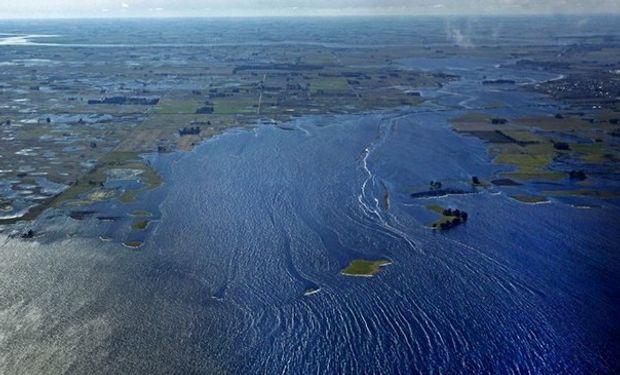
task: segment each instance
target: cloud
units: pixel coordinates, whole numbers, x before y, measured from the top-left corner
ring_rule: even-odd
[[[460,29],[451,29],[449,35],[450,39],[454,41],[457,46],[464,48],[470,48],[474,47],[474,45],[469,36],[464,35]]]
[[[121,7],[127,9],[129,8],[129,4],[128,4],[124,2],[122,2],[121,5]]]

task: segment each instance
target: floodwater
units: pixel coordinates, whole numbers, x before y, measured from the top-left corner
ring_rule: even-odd
[[[600,208],[582,209],[559,199],[543,205],[526,205],[510,199],[506,191],[498,188],[436,198],[413,199],[408,192],[433,180],[468,181],[473,174],[487,180],[499,171],[481,140],[453,133],[447,120],[498,97],[510,106],[496,111],[507,116],[546,110],[553,103],[542,103],[539,96],[520,91],[485,88],[478,83],[481,73],[492,78],[499,62],[471,61],[467,64],[457,61],[433,64],[435,69],[461,68],[463,80],[425,92],[436,100],[420,107],[359,115],[307,116],[287,124],[293,131],[265,125],[252,130],[235,130],[202,143],[193,152],[146,156],[167,183],[142,197],[156,214],[156,221],[140,251],[128,251],[116,243],[99,241],[94,234],[115,229],[93,218],[76,224],[49,211],[38,224],[46,227],[50,237],[31,242],[0,238],[0,372],[11,373],[333,373],[612,373],[618,369],[620,298],[617,216],[620,212],[616,202],[605,202]],[[424,226],[436,218],[425,206],[432,203],[461,208],[471,214],[467,223],[448,232],[435,232]],[[374,278],[347,278],[338,272],[356,258],[387,259],[391,262]],[[519,72],[520,81],[552,79],[553,74]],[[428,60],[401,61],[408,68],[424,68]],[[75,238],[58,239],[53,233],[76,231]],[[383,205],[385,190],[389,192],[389,209]]]

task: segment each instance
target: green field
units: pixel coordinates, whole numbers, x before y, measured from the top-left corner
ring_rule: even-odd
[[[173,101],[163,101],[155,108],[155,112],[159,114],[194,114],[197,109],[201,107],[200,103],[193,100],[189,100],[185,101],[181,100],[175,100]]]
[[[327,94],[342,93],[350,93],[351,89],[348,83],[345,78],[339,77],[317,77],[319,78],[312,79],[310,83],[310,93],[315,94],[322,92]]]

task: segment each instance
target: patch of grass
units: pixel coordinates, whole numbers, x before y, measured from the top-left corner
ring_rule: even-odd
[[[552,155],[545,154],[541,155],[534,155],[526,153],[521,153],[517,154],[501,154],[497,156],[494,163],[501,164],[513,165],[518,167],[519,171],[524,172],[533,171],[537,172],[548,165],[552,160]]]
[[[312,94],[318,94],[321,92],[329,94],[332,93],[348,93],[352,91],[346,79],[341,77],[322,77],[311,80],[310,85],[310,90]]]
[[[606,199],[616,198],[620,197],[620,192],[614,191],[597,190],[585,189],[578,189],[574,190],[563,190],[547,191],[543,191],[542,193],[549,196],[568,197],[572,196],[577,197],[581,196],[584,197],[593,197],[597,198]]]
[[[377,260],[373,261],[360,259],[356,259],[351,262],[348,267],[342,270],[341,273],[346,276],[366,276],[368,277],[376,275],[380,270],[380,268],[391,263],[390,261],[386,260]]]
[[[50,134],[53,128],[40,124],[35,125],[37,126],[29,125],[16,134],[16,138],[22,140],[28,140],[37,139],[42,136]]]
[[[195,113],[197,109],[201,106],[198,102],[191,100],[186,101],[161,101],[155,109],[155,113],[166,114],[191,114]]]
[[[501,132],[518,142],[534,142],[538,143],[545,142],[546,139],[535,134],[530,131],[526,130],[514,130],[506,129]]]
[[[540,170],[542,171],[526,172],[506,172],[501,175],[507,177],[520,181],[534,181],[532,180],[541,181],[557,181],[561,180],[566,177],[566,173],[554,171],[550,171]]]
[[[258,109],[252,106],[258,103],[258,99],[227,99],[223,100],[216,100],[214,103],[214,114],[240,114],[255,113]]]
[[[579,154],[579,157],[585,162],[594,163],[599,162],[614,161],[618,161],[617,157],[613,154],[606,151],[602,143],[594,143],[590,144],[572,144],[571,149]]]
[[[127,190],[118,198],[121,202],[126,204],[135,202],[137,199],[138,194],[138,190]]]
[[[144,210],[136,210],[132,212],[131,215],[137,217],[151,217],[152,215],[152,213]]]
[[[554,117],[540,116],[533,117],[528,117],[517,119],[517,123],[531,127],[537,127],[542,129],[562,132],[566,132],[575,129],[585,129],[591,124],[589,124],[578,117],[568,117],[560,119]]]
[[[565,177],[565,173],[547,170],[549,164],[553,161],[555,154],[552,143],[528,145],[518,149],[522,152],[517,153],[513,150],[509,153],[500,153],[496,158],[494,163],[498,164],[513,165],[517,167],[517,171],[507,172],[502,175],[519,180],[532,180],[536,179],[553,180],[558,180]]]

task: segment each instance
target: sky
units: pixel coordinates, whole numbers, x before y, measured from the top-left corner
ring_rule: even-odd
[[[0,19],[13,18],[70,18],[93,17],[157,17],[194,16],[207,17],[230,16],[331,16],[354,15],[420,15],[515,14],[602,13],[620,13],[620,0],[0,0]]]

